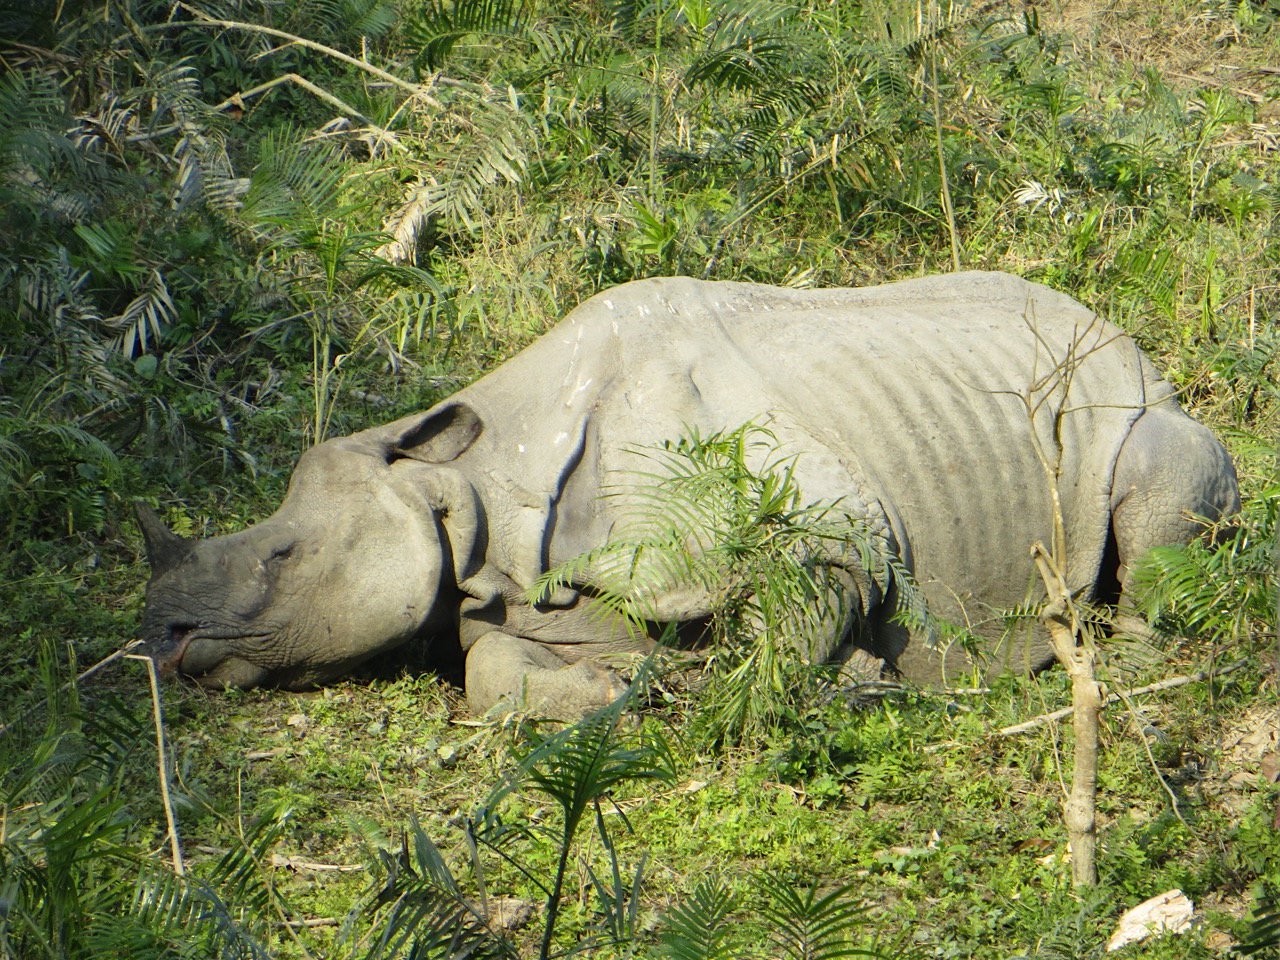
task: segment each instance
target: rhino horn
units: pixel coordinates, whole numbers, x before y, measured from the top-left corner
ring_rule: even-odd
[[[155,576],[174,567],[184,559],[191,549],[191,542],[176,534],[169,529],[154,510],[145,504],[139,502],[135,507],[138,522],[143,536],[147,560]]]

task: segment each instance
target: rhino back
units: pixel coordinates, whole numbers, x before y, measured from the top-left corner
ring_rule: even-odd
[[[732,428],[749,419],[769,423],[799,459],[838,462],[840,469],[818,471],[806,500],[845,499],[861,512],[881,513],[937,613],[997,634],[992,615],[1038,594],[1028,558],[1031,543],[1052,536],[1051,475],[1058,489],[1069,536],[1068,578],[1073,589],[1087,589],[1096,578],[1107,536],[1112,468],[1120,446],[1151,391],[1161,389],[1132,341],[1068,297],[1007,275],[978,273],[934,277],[871,288],[809,291],[675,278],[630,283],[588,300],[524,353],[463,392],[498,428],[487,437],[489,468],[515,477],[551,505],[543,564],[598,545],[617,523],[617,505],[597,497],[601,487],[643,467],[633,450],[687,433]]]

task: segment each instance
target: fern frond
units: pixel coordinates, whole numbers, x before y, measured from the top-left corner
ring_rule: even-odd
[[[1247,633],[1251,624],[1274,622],[1276,589],[1275,546],[1280,508],[1280,486],[1272,486],[1244,506],[1236,528],[1217,546],[1197,539],[1182,547],[1160,547],[1149,552],[1136,566],[1133,576],[1140,607],[1152,620],[1165,620],[1172,628],[1189,635],[1224,635],[1238,640]]]
[[[215,885],[226,899],[252,911],[255,916],[264,917],[289,914],[274,885],[264,873],[270,861],[270,853],[283,835],[290,816],[288,811],[281,811],[273,816],[263,816],[242,827],[232,846],[219,859],[210,872],[211,883]],[[278,905],[282,908],[278,911],[273,909]]]
[[[658,616],[665,598],[680,597],[682,606],[697,600],[698,614],[711,620],[713,683],[701,698],[710,739],[736,738],[774,725],[815,681],[813,665],[846,632],[852,612],[851,586],[860,582],[883,598],[895,595],[903,618],[928,623],[922,597],[907,570],[865,519],[849,516],[833,503],[806,503],[798,484],[796,457],[779,454],[777,437],[761,425],[750,424],[704,437],[695,430],[674,443],[632,451],[655,465],[608,488],[621,514],[617,535],[605,545],[549,570],[530,593],[534,603],[567,586],[585,593],[604,611],[643,632]]]
[[[196,202],[202,202],[214,209],[234,209],[238,196],[247,186],[249,180],[236,177],[223,140],[206,132],[187,131],[178,139],[171,154],[174,164],[173,184],[170,191],[171,207],[176,211],[184,210]]]
[[[472,0],[468,2],[446,2],[442,0],[433,0],[423,6],[408,30],[410,42],[420,48],[415,63],[422,69],[435,70],[442,68],[456,47],[468,37],[481,36],[507,41],[523,37],[529,17],[528,7],[524,0]]]
[[[470,230],[484,217],[489,192],[499,185],[520,183],[527,166],[531,132],[528,122],[512,103],[482,100],[467,121],[468,132],[462,140],[450,145],[448,153],[440,158],[444,168],[442,176],[427,184],[422,191],[420,217],[425,218],[435,215],[454,219]]]
[[[153,344],[158,345],[166,329],[177,320],[177,310],[164,279],[159,270],[153,268],[149,273],[146,284],[142,290],[125,308],[118,316],[103,319],[105,324],[121,331],[117,340],[118,348],[127,358],[132,358],[151,349]]]
[[[1280,898],[1274,895],[1268,896],[1264,894],[1258,898],[1247,932],[1243,940],[1236,949],[1244,955],[1253,955],[1280,948]]]
[[[204,194],[204,173],[201,155],[192,138],[182,137],[175,148],[174,155],[177,161],[172,198],[173,209],[180,210],[185,209],[195,200]]]
[[[399,21],[401,15],[397,5],[389,0],[342,0],[341,5],[340,36],[364,38],[380,38],[393,29]]]
[[[113,93],[109,93],[96,105],[97,109],[93,115],[82,115],[76,118],[77,126],[72,133],[72,141],[79,150],[106,150],[118,154],[123,152],[125,138],[136,124],[136,105],[119,97]]]
[[[131,279],[141,276],[146,269],[137,259],[137,240],[129,224],[116,220],[106,220],[101,222],[78,224],[75,228],[75,233],[95,259],[93,266],[101,273],[124,279]]]
[[[673,960],[734,960],[741,955],[735,934],[737,926],[731,921],[739,900],[720,876],[708,876],[699,880],[687,898],[680,900],[665,914],[659,936],[658,955]]]
[[[491,807],[515,785],[536,790],[557,804],[564,815],[567,830],[574,831],[593,801],[629,782],[672,782],[676,774],[675,761],[664,738],[645,731],[630,737],[621,736],[615,726],[629,703],[629,698],[624,698],[562,731],[537,740],[533,749],[521,760],[519,771],[491,797],[485,805]],[[634,690],[643,687],[647,676],[643,667],[633,685]]]
[[[70,157],[73,153],[63,133],[68,124],[64,100],[55,77],[48,72],[12,70],[0,77],[0,171],[4,172],[0,180],[7,180],[26,167],[41,176],[53,161]]]
[[[852,940],[857,930],[865,924],[867,911],[851,898],[852,883],[822,893],[817,883],[799,890],[781,878],[765,874],[760,877],[757,885],[766,898],[759,911],[769,924],[769,938],[776,955],[794,960],[832,960],[850,957],[880,957],[876,951],[853,945]]]
[[[188,944],[206,956],[242,960],[269,960],[271,954],[261,939],[253,935],[232,912],[227,903],[207,881],[181,877],[152,865],[146,865],[137,872],[131,909],[115,916],[115,922],[99,926],[92,941],[99,955],[122,955],[121,941],[131,933],[144,939],[127,955],[144,957],[143,947],[153,944],[162,951],[157,956],[165,956],[173,944]],[[236,910],[242,917],[250,911]]]
[[[706,51],[692,62],[684,74],[684,84],[693,87],[704,84],[712,88],[738,91],[772,87],[781,84],[788,75],[795,49],[778,38],[759,36],[740,39],[722,47]]]
[[[479,907],[466,898],[443,854],[423,829],[416,817],[411,817],[409,831],[403,839],[398,856],[383,852],[379,860],[386,876],[378,896],[378,932],[376,940],[366,955],[369,960],[406,956],[464,956],[482,958],[514,958],[514,949],[505,938],[490,931]]]
[[[614,839],[605,821],[602,800],[596,799],[593,803],[596,835],[602,842],[610,869],[604,877],[592,867],[587,867],[588,876],[596,893],[603,915],[600,925],[607,943],[628,950],[634,949],[642,934],[640,908],[645,875],[646,857],[642,855],[634,870],[628,876],[623,873]]]
[[[542,18],[529,25],[525,33],[535,53],[533,68],[527,76],[527,80],[544,79],[549,76],[598,68],[600,64],[607,63],[616,50],[615,39],[607,31],[597,30],[586,32],[576,29],[576,24],[549,22]]]
[[[211,116],[210,109],[202,97],[202,80],[196,63],[190,58],[183,57],[172,60],[160,60],[135,65],[142,82],[134,94],[151,108],[151,113],[148,119],[148,126],[153,133],[160,124],[176,122],[185,128]]]
[[[0,880],[6,909],[0,912],[0,944],[6,956],[39,957],[129,956],[139,958],[189,956],[266,959],[267,953],[230,913],[209,884],[180,877],[146,854],[134,833],[138,820],[127,804],[122,771],[135,754],[145,720],[136,705],[111,696],[95,700],[92,711],[82,714],[59,653],[47,646],[40,651],[40,670],[46,689],[39,726],[25,715],[6,725],[0,741],[0,804],[6,812],[4,832],[0,832]]]
[[[332,149],[324,144],[306,143],[303,135],[295,131],[269,133],[261,143],[258,160],[251,173],[249,186],[241,195],[238,221],[254,236],[260,238],[288,236],[312,226],[338,205],[338,190],[342,169]]]

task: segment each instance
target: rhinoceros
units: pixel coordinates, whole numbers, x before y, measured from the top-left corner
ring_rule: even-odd
[[[646,650],[653,637],[619,629],[592,613],[592,583],[571,583],[535,605],[529,590],[546,570],[610,541],[622,528],[627,498],[600,494],[643,467],[642,452],[696,431],[706,435],[751,422],[767,424],[808,502],[832,504],[861,523],[913,577],[932,614],[983,636],[982,669],[1030,669],[1052,659],[1042,636],[1007,632],[1005,612],[1043,596],[1028,548],[1052,536],[1056,500],[1066,530],[1066,585],[1077,596],[1117,601],[1134,560],[1155,545],[1186,543],[1202,529],[1196,518],[1218,519],[1239,508],[1236,479],[1230,456],[1208,429],[1192,420],[1131,338],[1066,295],[1003,273],[961,273],[853,289],[798,289],[682,278],[641,279],[595,295],[508,362],[426,411],[320,444],[302,454],[278,512],[247,530],[201,541],[179,538],[146,509],[140,514],[151,575],[141,631],[145,647],[161,667],[214,687],[310,687],[415,638],[446,638],[463,649],[468,706],[478,712],[519,705],[546,713],[580,714],[617,693],[613,657]],[[906,680],[930,684],[969,667],[973,649],[936,649],[891,615],[894,602],[869,576],[853,576],[845,622],[814,656],[861,647]],[[651,604],[655,621],[695,623],[709,612],[696,590],[674,589]]]

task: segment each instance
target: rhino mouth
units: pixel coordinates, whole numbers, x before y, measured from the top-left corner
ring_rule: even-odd
[[[165,637],[161,640],[150,638],[143,641],[143,649],[155,664],[160,675],[167,678],[176,675],[180,672],[183,657],[196,629],[194,625],[170,625],[165,628]]]
[[[258,686],[265,682],[269,671],[235,654],[234,648],[237,641],[249,641],[257,645],[269,640],[270,634],[249,635],[213,628],[203,628],[195,625],[173,624],[167,628],[168,638],[151,656],[162,676],[187,676],[202,686],[217,688]]]

